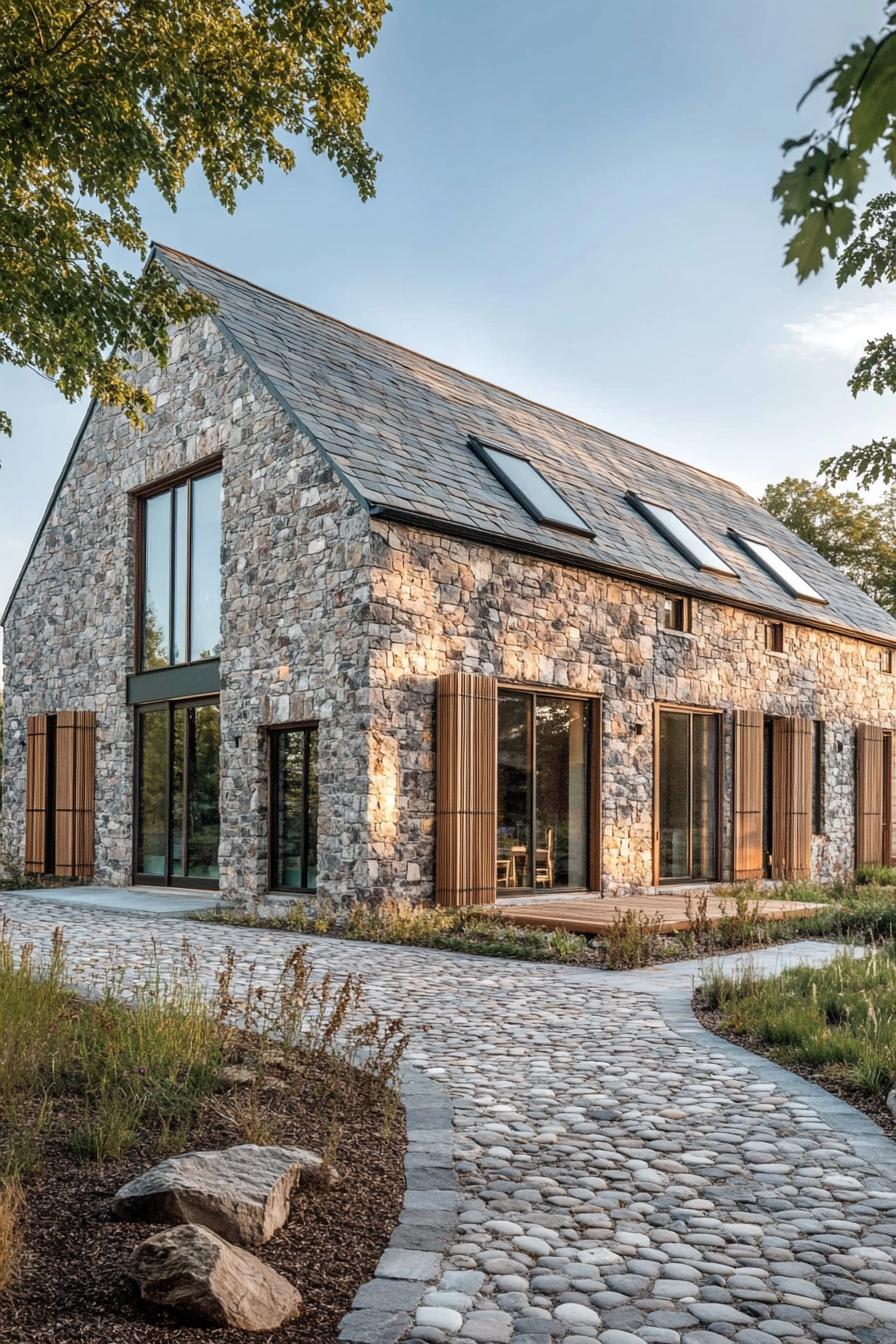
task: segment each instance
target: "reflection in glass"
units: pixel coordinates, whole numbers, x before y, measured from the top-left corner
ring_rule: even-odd
[[[690,716],[685,713],[661,712],[660,719],[658,802],[659,812],[659,867],[661,878],[683,878],[689,875],[690,755]]]
[[[659,876],[661,880],[678,879],[711,880],[718,875],[718,802],[719,716],[711,714],[692,714],[686,711],[661,711],[659,719],[659,749],[658,774]]]
[[[498,708],[497,822],[497,887],[530,887],[532,883],[530,863],[532,802],[531,749],[532,738],[531,721],[532,696],[522,693],[506,692],[499,695]]]
[[[218,879],[218,852],[220,831],[219,788],[220,715],[217,704],[206,704],[188,709],[186,752],[188,788],[187,803],[187,876],[193,878]]]
[[[172,660],[175,664],[185,661],[187,657],[186,606],[188,557],[187,552],[187,485],[181,485],[173,491],[174,526],[173,577],[173,616],[172,627],[173,633]]]
[[[582,887],[587,884],[587,834],[589,702],[582,700],[506,690],[498,696],[498,796],[497,887],[548,888]]]
[[[717,876],[718,758],[718,718],[713,715],[693,715],[692,741],[692,841],[691,878],[711,880]]]
[[[137,720],[138,779],[136,874],[143,878],[156,878],[162,884],[199,880],[209,886],[218,879],[220,717],[218,703],[170,704],[162,708],[139,712]]]
[[[145,711],[138,715],[138,759],[137,854],[136,867],[139,874],[164,877],[166,865],[167,828],[168,710]]]
[[[192,481],[192,548],[190,657],[193,661],[218,656],[220,643],[221,567],[221,473],[215,473]]]
[[[315,890],[317,886],[318,745],[317,730],[310,727],[274,732],[271,746],[274,777],[274,830],[273,883],[278,888],[300,890]]]
[[[145,499],[143,507],[143,578],[141,647],[143,670],[217,657],[220,650],[221,472],[217,471],[176,486]]]
[[[539,697],[536,702],[536,823],[535,886],[584,886],[586,879],[586,704],[579,700],[567,700],[556,697]]]
[[[144,525],[144,569],[143,624],[141,644],[144,670],[168,666],[170,659],[170,543],[171,503],[168,493],[148,499],[145,504]]]

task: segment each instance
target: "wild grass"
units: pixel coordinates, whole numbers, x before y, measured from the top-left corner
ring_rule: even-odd
[[[602,931],[601,940],[604,963],[609,970],[628,969],[648,965],[657,958],[661,932],[662,918],[658,916],[651,917],[643,912],[630,909],[620,909],[615,912],[612,922]]]
[[[722,1032],[758,1041],[783,1064],[809,1070],[823,1081],[844,1083],[870,1097],[884,1097],[896,1083],[896,951],[890,943],[858,956],[845,949],[823,968],[797,967],[765,979],[749,967],[730,977],[717,969],[706,977],[701,987],[706,1005],[718,1014]]]
[[[151,948],[140,976],[111,972],[83,995],[71,986],[63,938],[56,932],[49,954],[40,958],[29,944],[16,949],[0,921],[0,1292],[12,1276],[29,1181],[38,1177],[49,1146],[83,1162],[101,1163],[121,1157],[138,1143],[161,1154],[190,1147],[190,1132],[208,1107],[227,1121],[235,1141],[271,1142],[278,1136],[264,1095],[304,1070],[314,1081],[315,1104],[330,1149],[335,1147],[345,1113],[374,1101],[393,1117],[398,1107],[395,1085],[407,1038],[400,1020],[371,1010],[360,976],[315,975],[305,947],[293,947],[274,976],[228,952],[217,967],[201,967],[187,940],[173,956]],[[250,1085],[234,1090],[226,1087],[226,1068],[237,1064]]]

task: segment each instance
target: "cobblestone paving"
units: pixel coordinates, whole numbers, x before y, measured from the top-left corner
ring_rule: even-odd
[[[896,1342],[896,1193],[853,1149],[848,1134],[833,1131],[809,1102],[761,1078],[741,1057],[678,1034],[662,1017],[662,1000],[618,986],[605,974],[304,938],[314,943],[314,962],[335,971],[362,970],[375,1006],[402,1015],[414,1034],[412,1061],[450,1092],[455,1108],[455,1160],[461,1187],[457,1240],[440,1266],[426,1238],[445,1213],[436,1208],[420,1219],[420,1243],[395,1252],[394,1310],[414,1310],[404,1278],[430,1280],[411,1327],[415,1338],[437,1344],[454,1336],[480,1344],[580,1344],[598,1339],[602,1344],[710,1344],[813,1340]],[[152,935],[166,956],[186,934],[210,972],[227,945],[271,975],[290,944],[286,935],[68,909],[15,898],[5,904],[15,937],[46,945],[55,925],[64,924],[73,962],[100,972],[110,965],[139,967]],[[403,1275],[401,1256],[419,1267]]]

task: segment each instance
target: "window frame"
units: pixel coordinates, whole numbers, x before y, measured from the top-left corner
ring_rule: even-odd
[[[537,683],[498,679],[497,694],[499,698],[503,692],[528,694],[534,703],[539,698],[555,698],[580,700],[588,704],[585,801],[585,853],[587,884],[582,887],[553,888],[548,890],[567,893],[600,892],[602,876],[602,843],[603,829],[602,806],[603,784],[603,695],[599,692],[588,692],[565,687],[547,686]],[[519,887],[507,889],[517,894],[498,899],[515,900],[517,895],[530,896],[543,889]],[[533,811],[535,802],[533,788]]]
[[[726,711],[716,707],[656,701],[654,705],[653,724],[653,758],[652,813],[653,842],[652,849],[653,884],[655,888],[679,885],[708,886],[721,880],[723,868],[723,821],[727,718]],[[690,770],[693,775],[693,716],[715,716],[717,722],[716,800],[715,815],[715,875],[709,878],[660,878],[660,720],[663,713],[687,714],[692,718],[689,729],[690,749]],[[693,840],[693,826],[689,823],[689,858]],[[689,812],[691,782],[689,778]]]
[[[471,434],[468,438],[468,445],[475,455],[507,492],[539,525],[552,527],[593,541],[596,534],[559,490],[525,454],[500,446],[489,444]],[[492,458],[490,454],[500,454],[525,463],[579,522],[579,526],[555,518],[542,512],[530,498]]]
[[[660,629],[665,633],[682,634],[692,634],[692,604],[689,596],[671,593],[667,593],[662,596],[661,619]],[[669,625],[665,620],[667,607],[670,603],[674,607],[679,603],[681,612],[681,625]]]
[[[765,652],[777,655],[785,654],[784,639],[784,621],[769,621],[764,622]]]
[[[672,506],[639,494],[633,490],[626,490],[625,499],[648,523],[658,533],[699,572],[714,574],[720,578],[740,580],[740,575],[715,550]],[[672,514],[686,531],[696,538],[718,561],[717,565],[706,564],[681,538],[677,537],[656,513],[657,509]]]
[[[319,720],[303,720],[294,722],[269,725],[266,731],[267,742],[268,790],[268,835],[267,839],[268,877],[268,890],[273,893],[315,895],[319,887],[282,885],[277,879],[280,855],[277,821],[280,792],[280,781],[278,739],[282,734],[301,732],[305,734],[304,758],[306,783],[303,802],[303,845],[302,876],[307,880],[308,870],[308,840],[310,833],[310,809],[308,804],[307,771],[311,734],[317,733],[318,759],[320,747]]]
[[[728,536],[738,544],[742,550],[747,555],[788,594],[797,601],[810,603],[816,606],[829,606],[828,600],[819,593],[799,571],[777,552],[771,542],[739,532],[733,528],[728,528]],[[782,575],[774,567],[761,553],[756,551],[755,547],[763,547],[772,553],[780,563],[786,565],[811,591],[813,595],[800,592]]]
[[[825,787],[826,773],[825,768],[826,726],[823,720],[813,718],[812,747],[812,836],[823,836],[825,832]]]
[[[170,662],[159,668],[143,668],[143,638],[146,596],[145,581],[146,504],[151,499],[171,492],[171,524],[169,528],[169,610],[173,615],[175,578],[174,567],[175,530],[173,525],[175,491],[177,487],[219,473],[223,473],[223,455],[217,454],[139,487],[129,493],[135,507],[133,532],[135,552],[135,583],[133,652],[135,674],[140,675],[211,663],[219,659],[219,653],[207,659],[193,659],[189,657],[179,662]],[[192,623],[192,487],[187,490],[186,535],[186,585],[184,618],[186,651],[191,654]],[[174,631],[172,625],[168,645],[170,654]]]

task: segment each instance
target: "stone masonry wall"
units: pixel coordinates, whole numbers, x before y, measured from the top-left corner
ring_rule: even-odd
[[[725,877],[730,877],[732,820],[731,815],[732,717],[734,708],[760,709],[771,715],[797,715],[826,721],[825,834],[812,842],[815,875],[827,879],[852,868],[854,839],[854,724],[862,720],[896,728],[896,677],[881,672],[879,649],[866,643],[786,624],[784,654],[766,652],[764,620],[737,609],[694,601],[692,635],[661,630],[662,595],[646,588],[481,545],[373,522],[371,679],[374,716],[371,730],[378,753],[380,808],[371,808],[371,846],[375,861],[375,889],[426,901],[434,896],[434,679],[445,670],[486,673],[508,680],[599,694],[603,697],[603,844],[605,889],[619,891],[652,883],[654,702],[724,710],[722,851]]]
[[[137,377],[156,397],[156,410],[137,432],[117,413],[99,407],[89,422],[73,465],[29,565],[5,631],[4,778],[3,838],[18,853],[23,845],[26,716],[69,708],[95,709],[97,716],[96,881],[123,886],[131,881],[135,713],[125,705],[126,675],[133,671],[135,502],[128,492],[223,452],[221,726],[221,882],[223,893],[251,901],[266,892],[267,788],[265,724],[310,719],[320,720],[320,861],[323,895],[343,895],[367,879],[367,694],[366,689],[367,515],[212,322],[205,318],[174,334],[166,370],[144,358]]]

